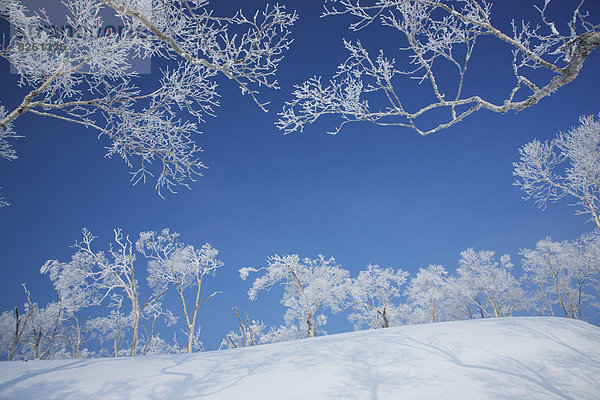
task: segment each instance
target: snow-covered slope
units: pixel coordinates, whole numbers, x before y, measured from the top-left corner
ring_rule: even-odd
[[[600,328],[578,321],[548,318],[519,317],[513,318],[448,322],[349,333],[230,351],[218,351],[199,354],[71,361],[0,362],[0,399],[212,399],[243,400],[262,399],[366,399],[370,400],[399,399],[600,399]]]

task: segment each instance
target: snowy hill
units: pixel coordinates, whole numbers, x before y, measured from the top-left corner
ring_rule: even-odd
[[[0,362],[0,399],[229,399],[286,399],[379,399],[600,399],[600,329],[584,322],[555,318],[516,317],[499,319],[446,322],[349,333],[228,351],[218,351],[189,355],[171,355],[134,358],[15,362]]]

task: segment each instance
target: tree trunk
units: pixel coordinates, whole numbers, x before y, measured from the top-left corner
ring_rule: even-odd
[[[15,331],[13,339],[7,360],[10,361],[12,360],[17,347],[20,341],[22,333],[23,332],[28,319],[28,316],[24,321],[22,326],[21,323],[22,319],[20,319],[17,306],[15,308]]]
[[[307,334],[309,338],[313,337],[315,336],[314,327],[313,317],[313,313],[310,313],[307,318],[306,323],[307,321]]]
[[[134,318],[133,322],[132,337],[132,342],[131,346],[130,355],[132,357],[136,356],[137,350],[138,339],[139,331],[139,324],[141,316],[141,312],[139,308],[139,304],[138,300],[137,293],[133,296],[132,303],[132,310]]]
[[[139,328],[139,319],[137,315],[136,315],[134,320],[132,332],[132,342],[131,346],[130,355],[132,357],[136,356],[138,340]]]
[[[54,343],[55,338],[58,328],[60,320],[61,322],[62,311],[62,307],[61,307],[58,312],[55,319],[52,332],[51,331],[50,341],[46,349],[39,357],[40,360],[47,356],[49,354]]]
[[[389,322],[386,313],[386,307],[384,307],[382,315],[383,321],[382,327],[384,328],[388,328],[389,326]]]

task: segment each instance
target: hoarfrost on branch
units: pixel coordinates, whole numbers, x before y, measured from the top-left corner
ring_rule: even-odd
[[[343,40],[349,55],[328,83],[319,75],[295,87],[292,101],[287,102],[276,125],[286,133],[303,130],[305,126],[325,115],[335,115],[343,121],[330,133],[337,134],[346,123],[364,121],[380,125],[408,127],[424,136],[452,126],[478,110],[485,109],[501,113],[520,111],[533,105],[576,78],[589,54],[600,45],[600,25],[593,25],[584,9],[584,1],[574,3],[574,9],[567,21],[552,21],[548,14],[550,0],[539,6],[534,6],[539,12],[539,21],[512,23],[512,31],[504,32],[492,23],[492,3],[485,0],[328,0],[325,5],[323,16],[350,15],[354,20],[349,29],[356,32],[377,23],[404,36],[407,47],[402,49],[411,61],[406,70],[401,70],[396,60],[385,55],[383,49],[376,53],[366,49],[360,41]],[[483,36],[493,37],[507,45],[512,52],[512,69],[514,76],[514,86],[506,88],[503,102],[498,102],[482,93],[466,94],[463,90],[467,69],[477,42]],[[420,105],[410,104],[415,96],[405,96],[406,84],[401,81],[402,76],[429,85],[431,99]]]
[[[556,138],[550,141],[541,142],[535,139],[519,149],[520,157],[519,162],[513,164],[514,170],[513,174],[517,177],[515,185],[520,187],[526,194],[524,200],[532,199],[540,209],[544,209],[549,201],[555,202],[563,198],[574,200],[573,206],[577,207],[576,215],[588,215],[600,231],[600,121],[595,120],[593,116],[580,117],[580,125],[565,133],[558,134]]]
[[[247,267],[240,269],[240,277],[245,280],[251,272],[263,272],[263,275],[256,278],[248,292],[249,300],[255,300],[260,290],[269,290],[273,286],[278,283],[284,286],[284,293],[281,302],[287,309],[284,316],[286,324],[291,327],[295,320],[308,337],[315,337],[317,327],[325,325],[327,319],[323,313],[317,314],[324,309],[329,309],[333,312],[341,311],[346,299],[348,287],[350,281],[348,272],[335,264],[334,258],[327,259],[321,255],[316,259],[306,258],[302,261],[297,254],[283,256],[275,255],[267,260],[268,266],[259,268]]]
[[[215,108],[219,105],[216,79],[219,74],[233,81],[264,110],[267,103],[259,100],[259,87],[279,88],[275,75],[279,63],[292,41],[289,29],[297,18],[296,14],[286,12],[284,6],[269,6],[249,17],[239,10],[233,17],[219,17],[213,14],[205,0],[63,0],[67,25],[73,29],[57,29],[44,10],[31,12],[18,0],[0,0],[0,16],[11,24],[14,32],[0,53],[19,74],[19,85],[30,90],[12,111],[0,104],[0,157],[10,160],[17,156],[10,143],[17,136],[13,122],[26,113],[65,121],[96,130],[99,136],[107,139],[107,157],[121,157],[131,170],[133,184],[153,178],[159,195],[164,188],[173,193],[178,186],[188,186],[206,167],[199,157],[202,150],[196,142],[195,135],[205,116],[215,116]],[[140,75],[132,65],[134,60],[151,60],[161,60],[162,69],[153,89],[140,86]],[[99,35],[105,23],[104,12],[115,14],[124,29]],[[21,43],[35,44],[44,43],[57,43],[56,51],[18,51]],[[0,205],[7,204],[0,198]]]

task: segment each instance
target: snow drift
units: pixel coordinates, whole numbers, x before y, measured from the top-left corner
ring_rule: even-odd
[[[557,399],[598,399],[600,390],[600,328],[584,322],[557,318],[531,317],[518,317],[426,324],[348,333],[242,349],[187,355],[168,355],[137,358],[0,362],[0,399],[229,399],[304,399]]]

